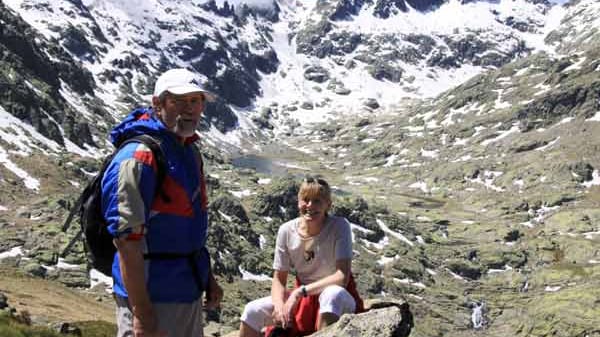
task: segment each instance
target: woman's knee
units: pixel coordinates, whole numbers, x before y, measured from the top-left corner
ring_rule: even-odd
[[[319,299],[320,303],[322,301],[328,301],[337,300],[343,297],[347,294],[349,295],[349,294],[346,289],[340,286],[336,285],[330,285],[332,286],[327,286],[321,293]]]
[[[252,301],[248,303],[245,307],[241,317],[241,321],[247,324],[248,326],[257,331],[260,331],[264,325],[267,319],[272,311],[272,304],[270,298],[263,298]]]
[[[340,286],[336,285],[332,285],[325,288],[321,293],[319,297],[320,309],[321,312],[326,312],[333,313],[339,316],[344,313],[352,313],[355,311],[356,305],[354,298],[351,295],[346,289]]]

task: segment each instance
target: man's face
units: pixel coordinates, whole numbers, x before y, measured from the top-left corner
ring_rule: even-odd
[[[162,101],[157,99],[156,103],[160,104],[154,106],[159,108],[156,111],[159,117],[167,128],[179,136],[185,138],[193,135],[199,123],[205,104],[205,96],[201,93],[192,93],[181,95],[175,95],[168,92]]]

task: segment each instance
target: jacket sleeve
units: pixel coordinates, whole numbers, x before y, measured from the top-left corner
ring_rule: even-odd
[[[118,151],[108,167],[102,180],[102,208],[104,217],[107,221],[109,232],[115,237],[126,237],[130,239],[141,239],[145,233],[145,227],[150,215],[150,207],[153,200],[156,181],[156,163],[151,150],[142,143],[130,143]]]

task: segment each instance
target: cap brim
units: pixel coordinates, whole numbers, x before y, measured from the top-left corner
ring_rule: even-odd
[[[202,89],[196,86],[190,85],[182,85],[184,86],[179,86],[171,87],[165,90],[173,94],[178,95],[182,95],[192,93],[202,93],[205,97],[206,100],[210,102],[214,102],[216,98],[216,96],[212,93]]]

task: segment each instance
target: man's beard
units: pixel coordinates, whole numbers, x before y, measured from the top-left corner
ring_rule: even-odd
[[[173,131],[173,132],[182,137],[189,137],[193,135],[194,134],[199,123],[199,121],[195,122],[185,121],[180,117],[182,116],[177,116],[176,118],[175,125]]]

